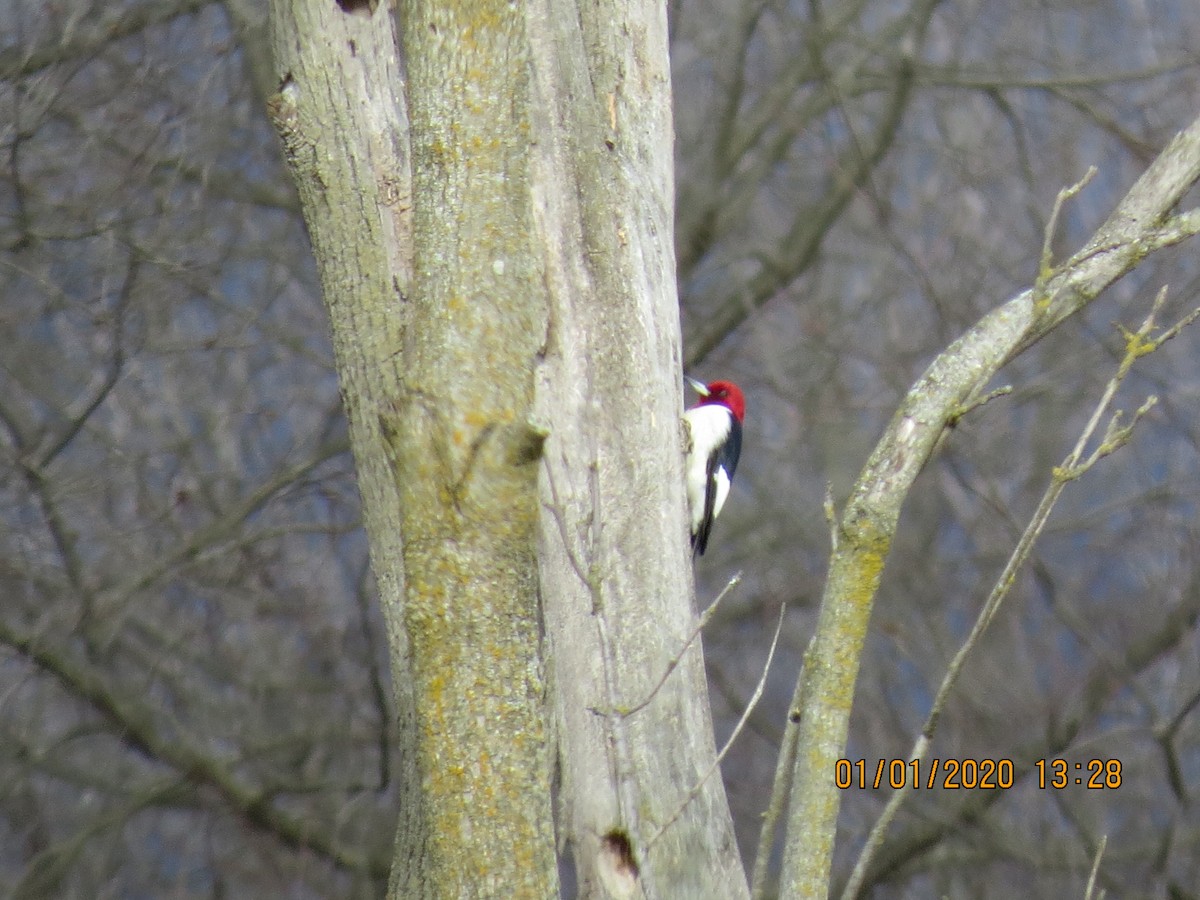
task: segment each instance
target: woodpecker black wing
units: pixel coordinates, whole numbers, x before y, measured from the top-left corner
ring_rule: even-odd
[[[708,539],[714,519],[714,511],[717,492],[717,473],[720,462],[721,453],[715,452],[708,457],[706,472],[706,482],[703,513],[697,530],[692,536],[693,555],[703,555],[706,549]]]
[[[742,434],[741,422],[731,416],[729,437],[708,457],[706,468],[706,478],[703,514],[696,533],[692,535],[693,555],[703,555],[706,549],[708,540],[713,524],[723,505],[740,457]]]
[[[742,440],[742,423],[735,418],[731,418],[730,436],[721,449],[720,462],[725,468],[731,483],[738,464]]]

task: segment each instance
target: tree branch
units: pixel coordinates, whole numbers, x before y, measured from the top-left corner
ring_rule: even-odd
[[[1036,509],[998,577],[969,634],[951,661],[938,689],[924,725],[908,756],[910,762],[923,759],[928,751],[946,702],[969,653],[973,650],[992,621],[1010,590],[1016,576],[1043,530],[1053,509],[1066,486],[1092,468],[1095,463],[1124,445],[1137,421],[1157,400],[1152,396],[1137,410],[1129,426],[1119,427],[1120,410],[1114,414],[1099,445],[1085,458],[1084,453],[1134,362],[1174,337],[1200,314],[1199,308],[1156,337],[1152,337],[1156,316],[1165,301],[1166,288],[1158,293],[1150,312],[1136,333],[1126,333],[1126,351],[1115,373],[1108,383],[1074,446],[1062,463],[1053,470],[1050,481]],[[887,829],[912,789],[907,781],[893,793],[869,834],[842,895],[842,900],[853,900],[859,893],[872,857],[882,842]]]
[[[838,553],[832,559],[810,657],[804,671],[806,708],[802,715],[781,890],[797,896],[824,896],[828,888],[834,833],[840,798],[832,780],[833,765],[844,749],[852,698],[869,616],[904,498],[956,410],[983,389],[999,368],[1076,313],[1155,250],[1195,234],[1200,218],[1194,212],[1172,218],[1171,211],[1200,176],[1200,122],[1199,118],[1173,139],[1085,247],[1041,282],[1041,290],[1027,289],[983,318],[934,360],[906,396],[857,480],[843,513]]]
[[[35,47],[14,46],[0,53],[0,80],[7,80],[31,75],[62,62],[77,61],[92,55],[114,42],[154,26],[198,11],[212,4],[215,0],[152,0],[130,8],[124,7],[106,18],[78,31],[71,29],[60,39]]]
[[[111,724],[127,744],[150,757],[172,768],[188,781],[213,788],[228,806],[255,826],[272,834],[289,846],[306,849],[347,870],[369,873],[372,877],[381,878],[387,875],[389,861],[374,858],[358,849],[344,846],[334,836],[316,831],[310,819],[293,814],[273,805],[264,790],[246,783],[219,759],[199,749],[200,741],[172,740],[164,736],[156,726],[150,711],[109,684],[89,666],[71,658],[69,654],[33,636],[21,633],[0,620],[0,643],[7,645],[54,678],[68,691],[85,702]]]

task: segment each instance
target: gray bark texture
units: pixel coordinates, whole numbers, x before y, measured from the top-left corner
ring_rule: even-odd
[[[533,392],[532,364],[541,339],[544,304],[527,246],[530,204],[524,150],[528,137],[522,22],[506,4],[472,6],[482,23],[476,28],[447,7],[420,21],[409,47],[410,97],[417,124],[411,169],[420,197],[409,188],[409,134],[392,21],[386,9],[290,2],[272,8],[273,40],[281,87],[270,106],[301,195],[328,306],[376,573],[390,642],[405,778],[391,885],[392,897],[548,896],[557,892],[543,692],[540,675],[534,549],[538,438],[525,423]],[[479,96],[510,97],[502,115]],[[474,54],[458,52],[463,32],[470,32]],[[495,84],[479,84],[484,71]]]
[[[388,454],[381,412],[399,396],[404,310],[399,298],[412,289],[411,195],[408,150],[408,125],[390,16],[345,15],[334,3],[277,1],[270,7],[270,33],[278,91],[268,99],[268,108],[300,197],[328,311],[342,399],[347,416],[372,563],[388,633],[398,724],[398,747],[403,760],[416,758],[415,697],[403,614],[404,580],[399,491],[393,463]],[[406,803],[399,812],[399,836],[419,830],[420,806]],[[401,796],[415,796],[421,788],[415,766],[400,767]]]

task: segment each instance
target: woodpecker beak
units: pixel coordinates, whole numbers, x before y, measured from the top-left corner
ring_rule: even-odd
[[[705,397],[709,396],[710,392],[704,383],[685,375],[684,378],[688,383],[700,396]]]

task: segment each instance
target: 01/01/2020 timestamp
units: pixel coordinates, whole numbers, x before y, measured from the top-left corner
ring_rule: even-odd
[[[1015,765],[1011,759],[951,759],[933,758],[924,760],[881,759],[872,764],[865,760],[838,759],[835,766],[835,785],[840,789],[920,788],[929,789],[1011,789],[1015,783]],[[1033,763],[1039,789],[1062,789],[1072,785],[1095,789],[1116,789],[1122,785],[1122,765],[1119,759],[1093,759],[1074,763],[1063,759],[1042,759]]]
[[[1011,759],[963,759],[934,757],[930,759],[881,759],[872,764],[865,760],[838,759],[835,765],[835,784],[838,789],[877,789],[888,787],[897,790],[907,786],[917,789],[1007,789],[1013,787],[1015,779],[1015,768]]]

